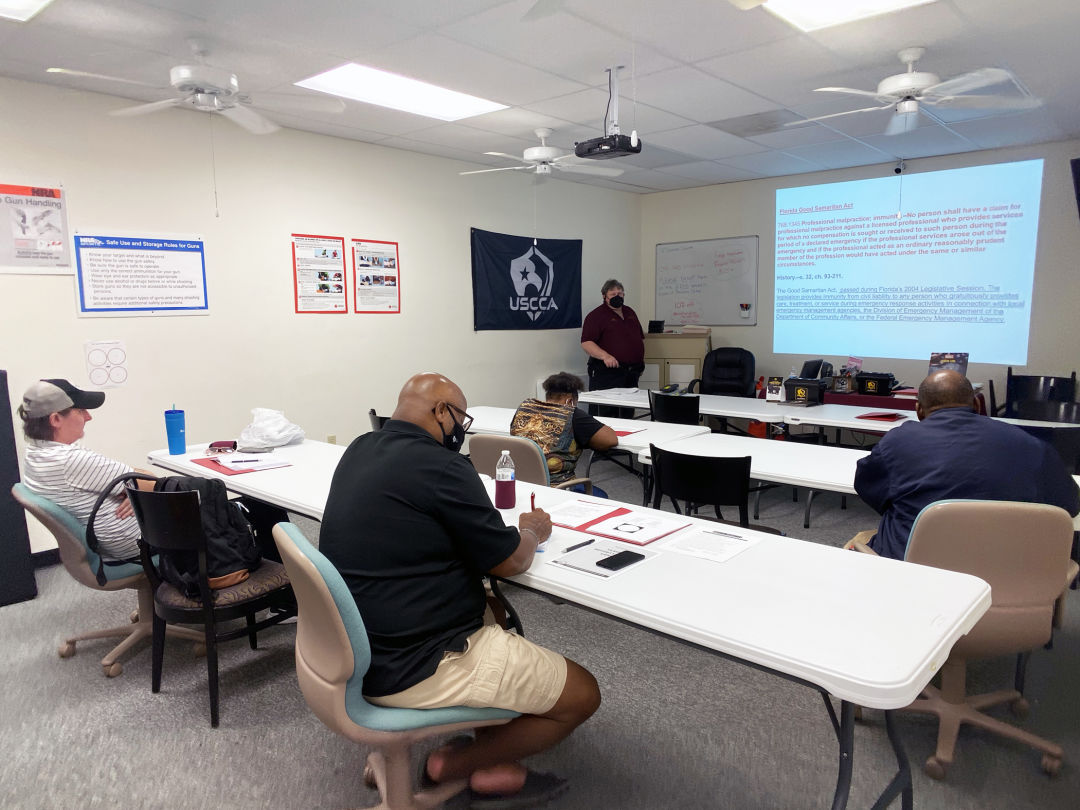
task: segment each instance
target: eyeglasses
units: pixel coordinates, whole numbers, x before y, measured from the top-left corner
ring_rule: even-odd
[[[464,431],[468,432],[474,420],[468,413],[462,410],[451,403],[446,402],[447,407],[461,416],[461,424]]]
[[[220,441],[211,443],[207,448],[205,452],[207,456],[230,453],[235,452],[238,444],[234,441]]]

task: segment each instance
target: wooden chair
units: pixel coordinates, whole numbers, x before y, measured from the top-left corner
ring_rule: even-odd
[[[713,507],[718,521],[773,534],[783,534],[778,530],[749,522],[749,505],[751,457],[714,457],[690,455],[662,449],[651,443],[650,452],[652,462],[654,486],[653,493],[653,508],[659,509],[666,494],[677,513],[681,514],[684,507],[687,514],[696,513],[699,506],[706,505]],[[724,520],[720,506],[736,506],[739,511],[739,521]],[[685,503],[680,507],[679,500]]]
[[[488,708],[452,707],[432,709],[406,709],[381,707],[365,701],[362,690],[363,680],[371,662],[371,651],[363,621],[348,587],[337,570],[290,522],[276,525],[273,534],[294,589],[299,609],[295,654],[298,684],[311,710],[332,731],[352,741],[375,749],[367,758],[382,800],[373,810],[414,810],[437,807],[465,789],[468,780],[441,783],[427,790],[415,792],[410,756],[411,745],[424,739],[483,726],[502,724],[519,715],[512,711]]]
[[[153,590],[153,634],[152,693],[159,693],[167,623],[200,624],[205,628],[201,636],[206,648],[211,724],[215,729],[219,723],[219,701],[217,643],[247,635],[252,650],[257,649],[257,632],[296,614],[295,605],[287,574],[281,564],[265,558],[244,582],[212,591],[208,583],[207,564],[207,542],[202,526],[198,491],[158,492],[142,491],[129,487],[127,491],[142,531],[140,547],[143,568]],[[152,557],[151,548],[165,552],[193,552],[198,556],[199,598],[190,598],[162,576],[158,561]],[[219,623],[239,618],[247,620],[245,626],[226,631],[218,630]],[[270,607],[272,613],[266,618],[257,622],[254,615]]]
[[[938,501],[922,509],[913,526],[906,553],[907,561],[977,576],[991,584],[992,606],[973,629],[955,644],[941,670],[940,688],[929,686],[905,711],[934,714],[939,718],[937,749],[924,765],[926,773],[937,780],[944,777],[953,757],[960,724],[967,723],[1043,751],[1042,768],[1052,776],[1059,770],[1063,754],[1061,746],[983,713],[984,709],[1007,703],[1018,716],[1025,716],[1029,707],[1019,690],[1002,690],[980,695],[966,694],[967,660],[1027,653],[1049,642],[1055,618],[1060,623],[1061,595],[1079,568],[1068,557],[1073,533],[1071,517],[1062,509],[1042,504],[995,501]]]
[[[66,638],[58,651],[61,659],[75,655],[77,642],[101,638],[122,638],[121,642],[111,649],[101,660],[103,672],[108,678],[122,674],[123,668],[118,658],[143,639],[151,637],[153,622],[153,599],[151,587],[140,565],[133,563],[103,566],[107,581],[103,585],[98,583],[96,573],[100,557],[86,545],[85,527],[68,512],[46,498],[33,492],[24,483],[15,483],[11,494],[22,507],[41,522],[56,539],[63,566],[75,580],[86,587],[100,591],[135,590],[138,600],[138,608],[131,615],[131,622],[120,626],[83,633]],[[202,642],[202,635],[186,628],[169,627],[169,635]]]

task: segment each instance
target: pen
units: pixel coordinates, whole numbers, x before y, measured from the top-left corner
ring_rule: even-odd
[[[566,549],[565,549],[564,553],[571,552],[584,547],[594,542],[594,539],[591,538],[587,540],[577,544],[573,545]]]
[[[530,497],[531,511],[535,511],[536,508],[535,503],[535,492],[533,492]]]
[[[746,538],[740,536],[735,534],[709,530],[705,530],[705,533],[720,536],[734,539],[745,540]]]
[[[229,460],[225,462],[225,466],[240,464],[255,463],[261,463],[265,460],[261,459],[251,459],[249,460]]]

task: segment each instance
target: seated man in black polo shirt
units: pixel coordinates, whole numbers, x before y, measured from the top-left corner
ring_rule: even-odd
[[[371,666],[364,679],[364,694],[371,702],[385,706],[428,708],[460,705],[505,708],[522,714],[505,725],[478,729],[475,742],[447,746],[432,753],[425,764],[428,777],[436,782],[468,778],[476,808],[490,795],[506,808],[508,794],[533,803],[556,794],[565,784],[555,777],[529,771],[517,761],[555,745],[595,712],[601,700],[597,683],[586,669],[491,622],[483,581],[484,575],[509,576],[528,570],[538,543],[550,536],[551,520],[543,510],[522,513],[518,529],[505,526],[471,464],[459,454],[469,422],[466,399],[458,386],[439,374],[414,375],[401,390],[396,410],[382,430],[359,436],[346,451],[335,472],[322,523],[319,547],[344,577],[364,619],[372,650]]]

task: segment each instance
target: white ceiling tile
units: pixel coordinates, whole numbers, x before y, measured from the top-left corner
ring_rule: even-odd
[[[715,183],[729,182],[736,180],[750,179],[761,175],[711,161],[701,161],[665,167],[659,171],[694,180]]]
[[[736,156],[722,161],[723,165],[749,172],[754,173],[758,176],[780,176],[818,171],[825,168],[822,164],[783,152],[770,151],[749,155]]]
[[[859,165],[873,165],[902,157],[891,149],[902,145],[899,138],[878,136],[883,145],[879,149],[860,141],[846,138],[833,141],[785,150],[787,154],[807,160],[824,168],[833,169]]]
[[[582,89],[582,84],[486,52],[435,34],[423,34],[387,48],[374,48],[365,54],[365,64],[508,105],[523,106],[536,101],[566,94]]]
[[[763,98],[691,67],[678,67],[642,77],[637,82],[637,94],[640,101],[696,121],[704,122],[718,120],[775,109],[778,105]]]
[[[949,128],[984,149],[1005,147],[1011,145],[1037,143],[1063,139],[1066,133],[1047,115],[1025,114],[1005,117],[987,118],[951,124]]]
[[[877,149],[896,158],[928,157],[937,155],[958,153],[978,149],[977,145],[944,127],[923,127],[912,132],[895,136],[877,135],[860,138],[860,142]]]
[[[658,133],[652,137],[654,142],[667,148],[703,159],[713,160],[735,155],[763,151],[765,147],[745,139],[734,136],[703,124],[698,124],[679,129]]]

